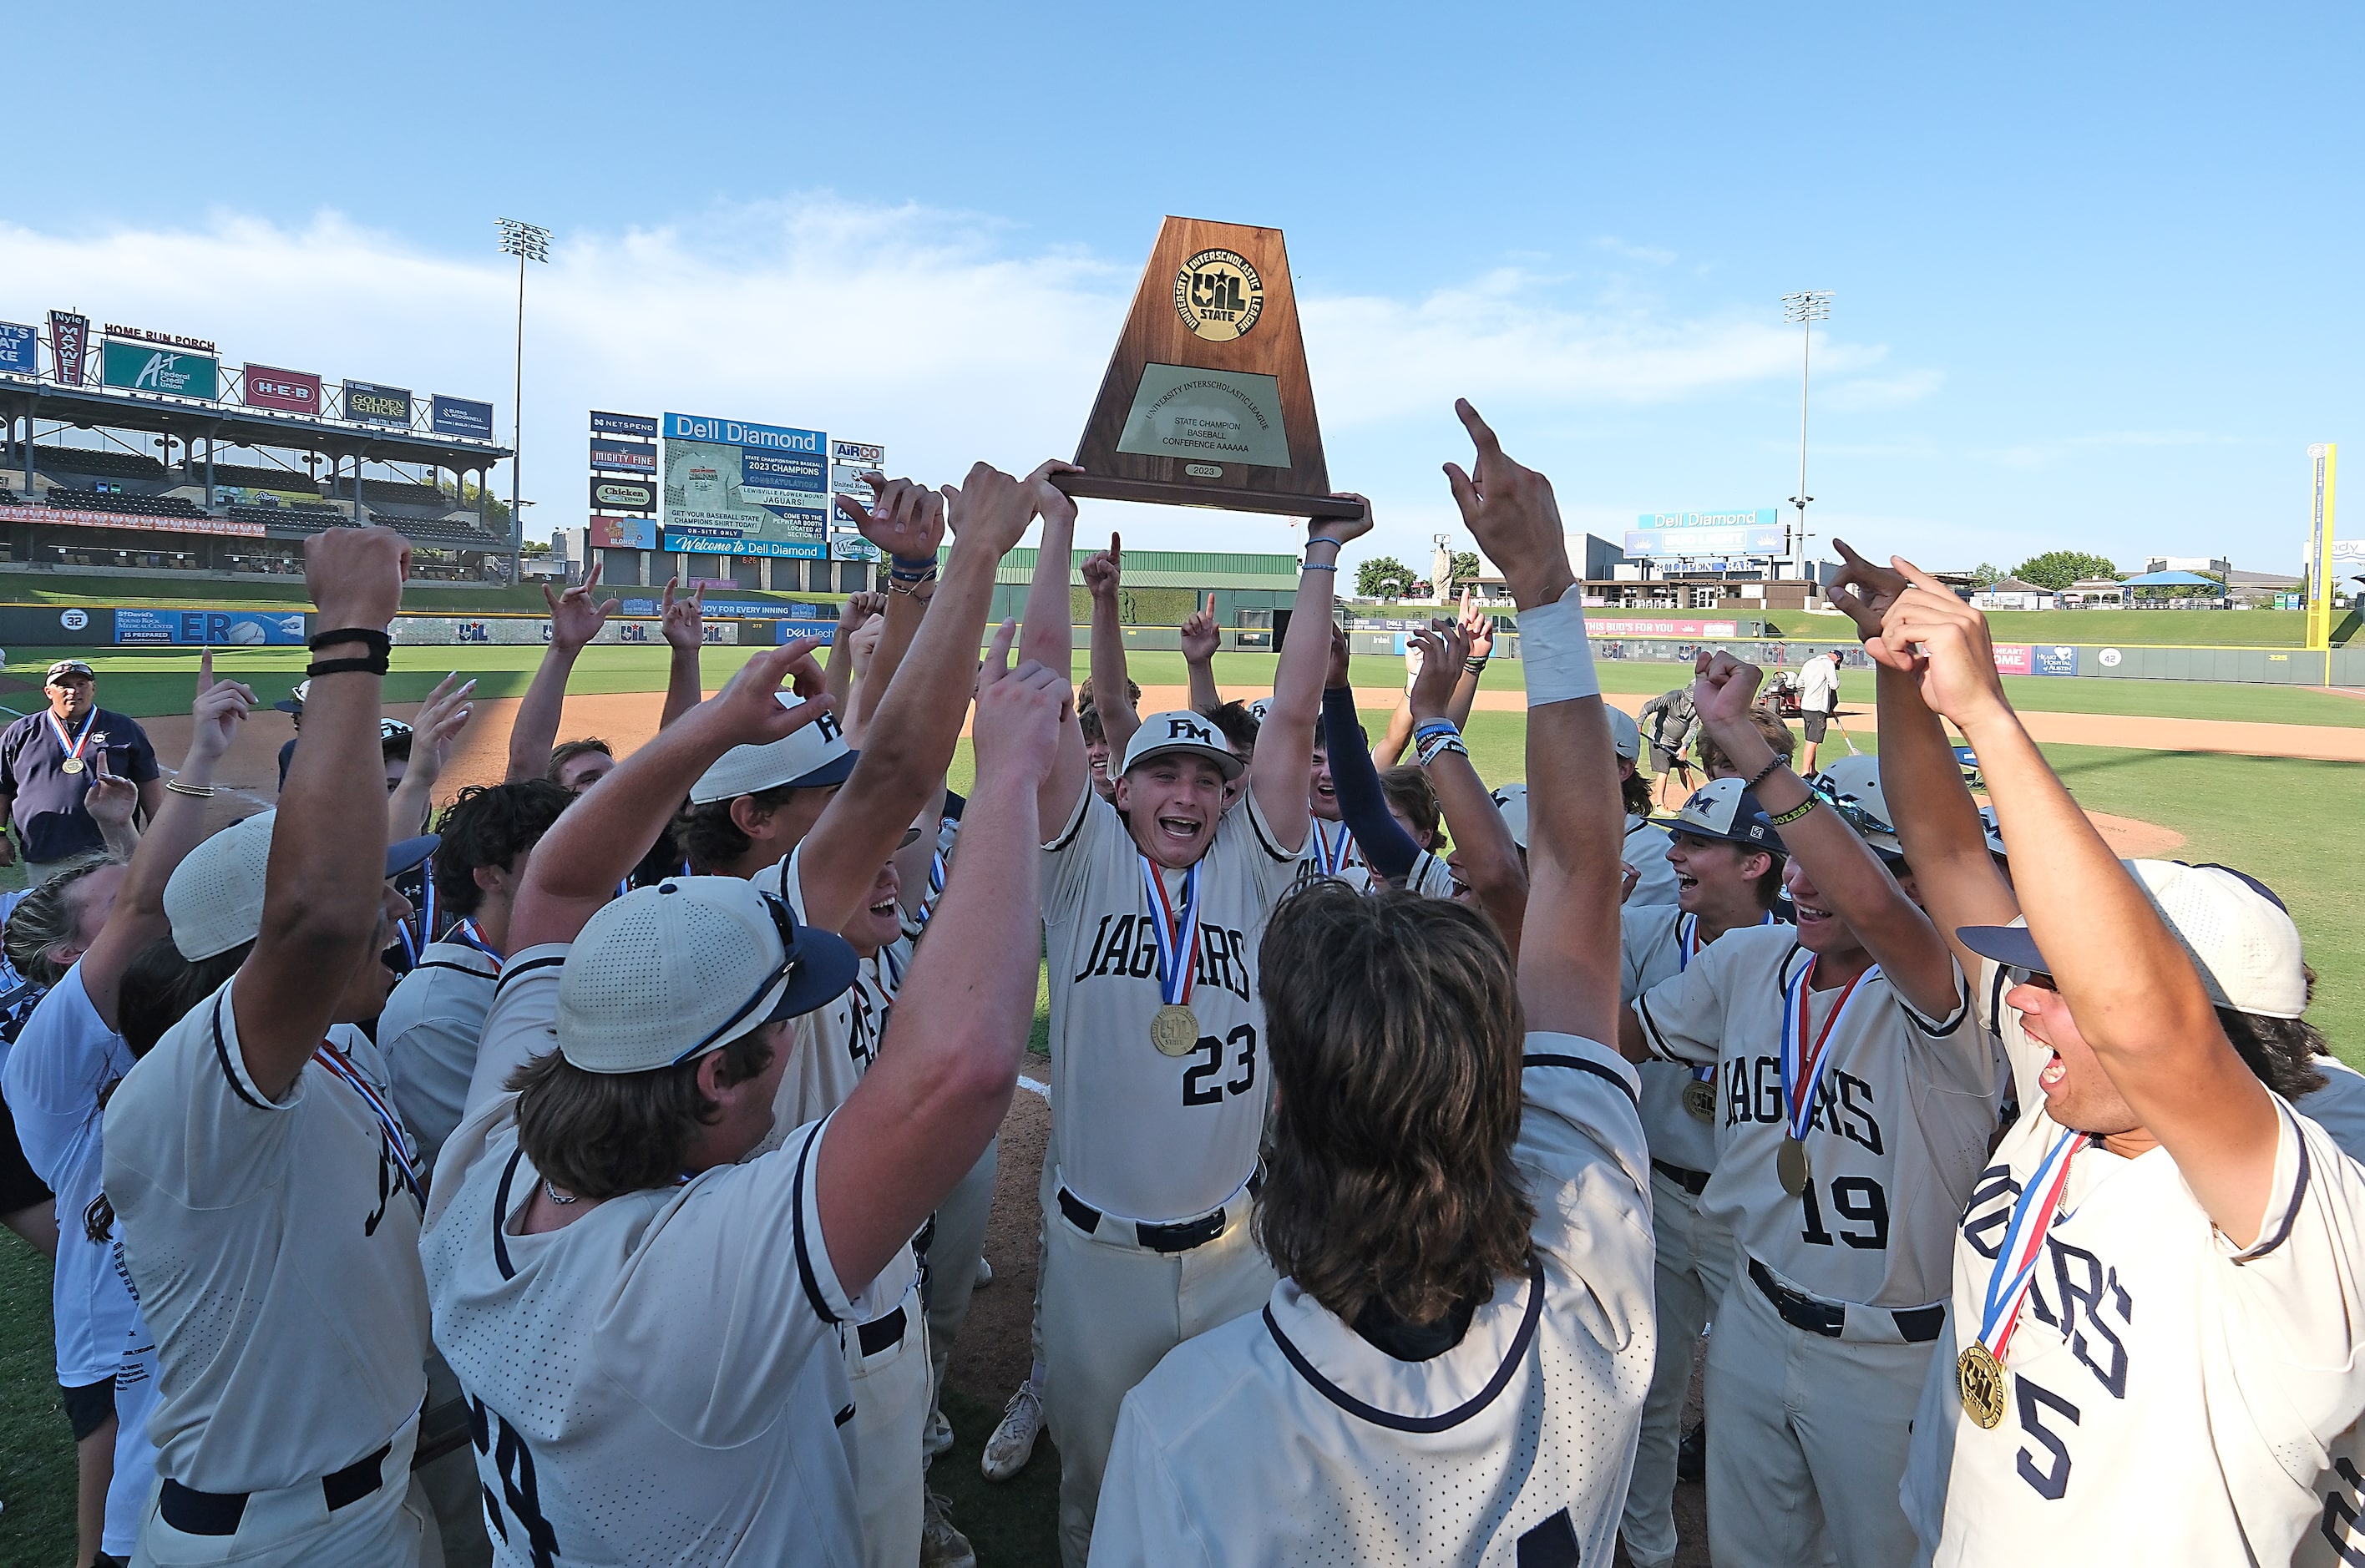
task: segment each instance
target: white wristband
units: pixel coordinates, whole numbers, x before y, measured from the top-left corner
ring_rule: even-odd
[[[1524,610],[1519,614],[1519,651],[1530,707],[1598,696],[1600,690],[1586,625],[1580,585],[1573,585],[1557,602]]]

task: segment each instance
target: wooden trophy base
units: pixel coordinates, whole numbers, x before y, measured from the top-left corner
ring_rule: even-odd
[[[1052,484],[1070,497],[1244,511],[1317,519],[1362,517],[1365,504],[1355,498],[1335,495],[1306,495],[1248,489],[1213,489],[1208,487],[1168,481],[1104,476],[1088,473],[1055,475]]]

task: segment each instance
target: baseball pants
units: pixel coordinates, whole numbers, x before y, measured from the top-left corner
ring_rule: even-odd
[[[931,1395],[929,1416],[933,1417],[953,1342],[964,1321],[977,1283],[977,1274],[998,1176],[998,1138],[990,1143],[973,1169],[937,1206],[926,1262],[925,1294],[931,1360]]]
[[[1671,1511],[1684,1406],[1688,1391],[1697,1340],[1733,1279],[1735,1247],[1730,1228],[1698,1215],[1698,1198],[1654,1169],[1652,1176],[1658,1338],[1653,1377],[1643,1407],[1638,1449],[1620,1527],[1627,1551],[1636,1568],[1664,1568],[1672,1562],[1678,1543]]]
[[[1038,1313],[1048,1372],[1045,1398],[1047,1425],[1060,1455],[1059,1546],[1065,1568],[1085,1568],[1098,1495],[1122,1399],[1176,1344],[1264,1305],[1277,1277],[1250,1234],[1250,1196],[1243,1190],[1224,1207],[1222,1227],[1213,1239],[1186,1251],[1164,1253],[1141,1246],[1130,1222],[1104,1215],[1089,1236],[1055,1204],[1045,1222],[1045,1264]]]
[[[917,1292],[911,1292],[901,1304],[904,1317],[902,1338],[870,1354],[861,1351],[858,1329],[847,1332],[848,1371],[855,1412],[851,1424],[856,1495],[863,1524],[863,1561],[868,1568],[913,1568],[919,1557],[923,1514],[923,1443],[930,1405],[930,1361],[925,1321]]]
[[[1788,1325],[1748,1275],[1736,1250],[1736,1275],[1715,1313],[1707,1372],[1708,1492],[1710,1556],[1719,1568],[1776,1568],[1834,1559],[1841,1568],[1889,1568],[1912,1561],[1917,1542],[1899,1498],[1911,1426],[1934,1345],[1829,1338]]]
[[[201,1564],[236,1564],[240,1568],[315,1568],[328,1562],[357,1568],[443,1568],[441,1544],[431,1504],[409,1469],[419,1428],[415,1414],[395,1436],[379,1467],[382,1484],[372,1493],[332,1511],[328,1507],[321,1483],[316,1480],[276,1490],[249,1494],[233,1535],[196,1535],[174,1529],[161,1517],[161,1488],[150,1501],[132,1562],[135,1568],[188,1568]]]

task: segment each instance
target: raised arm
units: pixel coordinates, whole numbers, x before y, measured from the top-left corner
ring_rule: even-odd
[[[665,588],[661,613],[661,633],[669,648],[668,680],[658,728],[667,727],[703,700],[701,670],[703,586],[686,597],[677,597],[678,578],[671,578]]]
[[[410,756],[401,780],[388,796],[387,826],[390,843],[423,833],[432,803],[432,792],[449,756],[451,745],[472,714],[469,701],[476,682],[473,678],[463,683],[455,671],[438,683],[414,716]]]
[[[827,693],[832,699],[835,711],[849,714],[854,663],[852,638],[874,615],[883,616],[887,610],[886,595],[875,592],[862,592],[850,595],[841,607],[832,638],[825,673]]]
[[[379,732],[384,660],[369,641],[349,639],[314,644],[315,664],[376,664],[311,676],[305,709],[306,742],[296,749],[274,823],[261,926],[252,951],[234,978],[230,997],[243,1061],[255,1086],[275,1101],[286,1092],[322,1037],[360,965],[376,963],[385,934],[386,817],[376,806],[386,793]],[[326,632],[381,632],[398,613],[410,552],[401,536],[387,527],[326,530],[305,540],[308,589]]]
[[[1495,633],[1494,616],[1471,590],[1465,588],[1458,625],[1467,644],[1467,655],[1447,706],[1446,715],[1458,728],[1466,729],[1485,665],[1490,658]]]
[[[1991,857],[1981,821],[1939,717],[1925,704],[1915,673],[1883,662],[1875,656],[1882,789],[1925,909],[1968,973],[1976,971],[1977,958],[1954,935],[1964,925],[2008,925],[2021,913],[2018,899]],[[1885,615],[1910,585],[1901,573],[1866,561],[1844,542],[1833,541],[1845,564],[1834,585],[1833,601],[1855,621],[1868,647],[1880,636]]]
[[[1132,699],[1121,617],[1121,537],[1113,531],[1108,549],[1088,556],[1080,569],[1091,603],[1089,665],[1093,703],[1112,753],[1121,757],[1139,726],[1139,712]]]
[[[1528,891],[1527,875],[1507,823],[1463,745],[1457,723],[1452,731],[1436,730],[1421,743],[1420,762],[1436,794],[1454,846],[1456,876],[1470,888],[1480,907],[1493,919],[1515,958],[1519,950]],[[1408,697],[1409,715],[1417,731],[1451,720],[1445,710],[1449,694],[1466,678],[1461,673],[1464,656],[1461,628],[1449,626],[1443,631],[1414,633],[1424,649],[1423,669]]]
[[[1048,464],[1037,471],[1046,478],[1038,487],[1037,506],[1043,526],[1020,639],[1021,661],[1039,665],[1069,679],[1072,669],[1072,622],[1069,589],[1076,511],[1073,500],[1047,481],[1050,472],[1073,471],[1070,465]],[[1083,740],[1070,701],[1059,727],[1055,755],[1038,790],[1039,842],[1048,842],[1064,826],[1090,781]],[[1123,753],[1113,746],[1112,773],[1117,770]]]
[[[1931,1019],[1950,1018],[1961,1003],[1951,950],[1927,915],[1909,899],[1858,834],[1830,807],[1819,804],[1781,826],[1782,841],[1813,883],[1819,900],[1844,919],[1898,991],[1913,1007]],[[1697,655],[1694,705],[1702,724],[1744,778],[1756,779],[1753,792],[1768,812],[1778,818],[1801,804],[1820,800],[1786,763],[1781,763],[1748,715],[1763,672],[1723,653]]]
[[[1333,623],[1330,628],[1331,653],[1326,678],[1321,721],[1330,774],[1341,818],[1353,834],[1372,870],[1398,886],[1407,881],[1421,848],[1393,816],[1368,749],[1350,680],[1350,665],[1344,631]]]
[[[853,696],[855,706],[847,716],[848,745],[857,745],[871,721],[914,640],[938,584],[940,550],[946,524],[945,496],[908,480],[888,481],[877,475],[866,475],[863,479],[875,494],[868,509],[850,497],[839,497],[837,506],[886,556],[889,567],[883,622]]]
[[[1885,666],[1912,676],[1927,706],[1953,721],[1975,749],[2012,860],[2043,872],[2021,879],[2020,907],[2081,1036],[2142,1127],[2166,1147],[2180,1175],[2219,1230],[2239,1249],[2258,1240],[2278,1148],[2279,1122],[2273,1097],[2228,1043],[2192,958],[2048,766],[2001,691],[1984,616],[1907,562],[1892,560],[1913,585],[1890,608],[1874,656]]]
[[[867,727],[855,769],[802,842],[799,872],[805,917],[817,926],[836,931],[860,910],[883,865],[938,787],[951,760],[976,682],[977,657],[1000,561],[1023,535],[1034,515],[1037,486],[981,463],[974,465],[960,488],[945,490],[956,543],[911,650]],[[865,677],[866,687],[880,679],[876,665]]]
[[[192,707],[192,735],[174,783],[138,844],[105,927],[80,958],[81,981],[101,1020],[112,1030],[118,1027],[117,1007],[123,974],[138,953],[170,931],[162,893],[174,870],[206,835],[207,801],[218,765],[255,701],[253,691],[241,682],[213,678],[210,648],[202,655],[197,693]]]
[[[140,835],[132,819],[147,804],[141,788],[127,778],[108,772],[105,749],[95,748],[90,756],[94,780],[84,797],[83,807],[99,832],[105,854],[115,859],[129,862]],[[165,793],[159,783],[157,792],[161,796]],[[148,816],[152,823],[155,812],[151,811]],[[159,799],[157,810],[164,803]]]
[[[1205,608],[1196,609],[1180,628],[1180,643],[1186,667],[1189,708],[1203,714],[1211,713],[1224,702],[1213,672],[1213,657],[1220,650],[1221,635],[1214,615],[1215,595],[1211,589]],[[1095,669],[1095,700],[1101,689]],[[1112,548],[1115,545],[1116,536],[1112,534]]]
[[[615,599],[594,601],[601,567],[596,562],[581,585],[555,597],[546,584],[543,588],[551,623],[550,640],[527,692],[520,702],[510,735],[506,782],[545,778],[561,719],[566,686],[577,658],[620,604]]]
[[[1339,554],[1343,545],[1369,532],[1373,525],[1370,504],[1355,518],[1312,520],[1290,624],[1301,633],[1286,640],[1277,662],[1274,690],[1249,770],[1249,787],[1280,848],[1293,853],[1304,845],[1308,820],[1306,798],[1314,734],[1331,653],[1328,633],[1313,633],[1314,625],[1331,625]]]
[[[1038,903],[1037,797],[1064,725],[1072,727],[1072,692],[1066,676],[1034,662],[1004,674],[1014,628],[1005,622],[979,681],[974,734],[978,776],[964,813],[959,852],[902,985],[877,1060],[830,1124],[816,1158],[819,1215],[834,1271],[849,1286],[873,1278],[973,1164],[1007,1114],[1032,1014],[1040,932],[1033,919],[1013,919],[1012,911],[1032,912]]]
[[[1455,406],[1477,449],[1474,472],[1445,465],[1455,500],[1483,551],[1503,567],[1519,610],[1529,698],[1527,745],[1530,888],[1519,944],[1519,991],[1530,1028],[1568,1033],[1606,1044],[1616,1040],[1620,930],[1620,851],[1624,832],[1615,756],[1556,501],[1549,479],[1505,456],[1497,437],[1465,400]]]

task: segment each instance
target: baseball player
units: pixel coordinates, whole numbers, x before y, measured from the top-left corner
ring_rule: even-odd
[[[1626,895],[1626,902],[1656,904],[1676,902],[1676,879],[1666,856],[1671,843],[1668,830],[1651,820],[1652,797],[1649,786],[1636,772],[1636,760],[1642,749],[1642,734],[1635,722],[1620,709],[1608,707],[1608,714],[1619,767],[1620,784],[1626,812],[1620,859],[1635,872],[1635,880]]]
[[[741,879],[690,877],[611,897],[651,828],[733,745],[766,745],[813,722],[822,705],[776,700],[786,676],[803,697],[823,686],[803,643],[757,654],[725,688],[621,766],[552,830],[529,863],[466,1119],[447,1145],[422,1244],[436,1301],[437,1338],[476,1404],[479,1469],[501,1564],[863,1561],[846,1327],[870,1282],[896,1263],[935,1204],[970,1170],[1007,1110],[1031,1010],[1035,937],[1006,908],[1036,893],[1034,798],[1069,695],[1066,681],[1037,666],[1007,671],[1005,637],[979,683],[976,785],[965,813],[964,849],[902,988],[897,1020],[872,1069],[833,1114],[759,1155],[795,1046],[787,1021],[843,991],[857,964],[841,937],[797,924],[779,902]]]
[[[1452,897],[1453,878],[1443,858],[1430,852],[1436,830],[1436,798],[1416,767],[1408,778],[1426,797],[1425,823],[1407,814],[1399,801],[1404,789],[1375,770],[1350,684],[1346,633],[1334,624],[1323,701],[1322,754],[1315,763],[1320,789],[1327,789],[1352,857],[1343,865],[1331,865],[1326,872],[1363,891],[1393,883],[1430,897]],[[1317,852],[1304,863],[1310,872],[1324,864]],[[1317,835],[1326,830],[1317,824],[1310,831]]]
[[[1843,650],[1816,653],[1803,663],[1798,673],[1799,707],[1804,733],[1804,749],[1799,763],[1803,774],[1811,776],[1817,769],[1817,754],[1836,709],[1839,681],[1839,663]]]
[[[1995,1020],[2012,1058],[2024,1112],[1982,1170],[1954,1246],[1953,1326],[1930,1372],[1916,1425],[1906,1495],[1926,1555],[1947,1564],[2016,1561],[2034,1539],[2073,1557],[2202,1562],[2287,1562],[2353,1492],[2327,1449],[2364,1413],[2365,1171],[2289,1102],[2320,1088],[2299,933],[2276,900],[2225,868],[2118,861],[2053,774],[2000,689],[1984,616],[1900,559],[1893,574],[1850,573],[1884,616],[1874,654],[1900,827],[1933,911],[1980,968],[1973,993],[1985,1008],[2000,969],[2019,971]],[[2003,885],[1933,714],[1951,720],[1976,749],[2012,859],[2045,871]]]
[[[1125,1401],[1091,1552],[1093,1564],[1292,1562],[1537,1564],[1608,1562],[1653,1350],[1648,1179],[1632,1072],[1601,1042],[1614,1025],[1619,814],[1609,740],[1549,482],[1509,461],[1465,403],[1479,457],[1474,478],[1450,468],[1456,498],[1488,553],[1510,566],[1528,669],[1534,882],[1519,971],[1485,920],[1447,902],[1391,891],[1373,901],[1318,880],[1282,903],[1264,935],[1262,981],[1277,1094],[1257,1233],[1285,1276],[1262,1309],[1179,1345]]]
[[[1728,1225],[1700,1213],[1700,1198],[1717,1164],[1718,1084],[1716,1068],[1654,1061],[1638,1065],[1642,1123],[1649,1146],[1655,1248],[1654,1281],[1660,1338],[1620,1534],[1636,1568],[1663,1568],[1672,1562],[1677,1542],[1671,1511],[1682,1419],[1697,1341],[1733,1279],[1733,1239]],[[1706,947],[1731,932],[1773,925],[1786,852],[1763,809],[1737,778],[1710,780],[1694,793],[1669,826],[1679,902],[1670,904],[1625,903],[1621,920],[1620,1002],[1629,1002],[1664,980],[1685,972]]]
[[[1415,746],[1418,764],[1432,789],[1453,843],[1447,858],[1448,895],[1475,902],[1494,922],[1515,959],[1519,950],[1527,883],[1522,850],[1472,762],[1452,710],[1453,696],[1464,685],[1471,644],[1464,627],[1445,623],[1434,631],[1414,633],[1414,643],[1423,650],[1422,669],[1408,698],[1408,741]],[[1480,623],[1491,628],[1491,619],[1480,618]]]
[[[1237,807],[1227,811],[1227,787],[1241,767],[1208,720],[1187,711],[1146,715],[1124,754],[1112,802],[1088,788],[1082,732],[1067,724],[1040,799],[1056,1153],[1040,1296],[1048,1422],[1061,1456],[1060,1543],[1063,1562],[1082,1568],[1118,1403],[1171,1346],[1259,1305],[1273,1279],[1247,1226],[1269,1090],[1256,984],[1258,935],[1305,849],[1310,755],[1328,643],[1321,634],[1292,638],[1281,652],[1272,708]],[[1074,505],[1049,487],[1025,634],[1030,657],[1057,668],[1069,655],[1068,575]],[[1328,625],[1339,545],[1369,531],[1368,515],[1314,526],[1294,613],[1300,628]]]
[[[140,1060],[119,1084],[104,1114],[104,1191],[119,1217],[125,1266],[158,1350],[158,1398],[151,1423],[160,1479],[141,1523],[136,1563],[440,1562],[430,1507],[410,1472],[428,1350],[426,1296],[418,1254],[420,1168],[375,1049],[351,1023],[378,1014],[393,978],[379,959],[392,926],[410,913],[385,879],[424,858],[432,839],[387,845],[377,723],[388,623],[398,610],[409,547],[391,529],[330,530],[306,541],[308,588],[325,630],[314,636],[306,741],[294,756],[281,808],[215,835],[187,855],[163,890],[172,941],[144,950],[122,981],[120,1023]]]
[[[1707,1439],[1710,1553],[1721,1568],[1797,1563],[1832,1552],[1843,1568],[1904,1562],[1913,1544],[1897,1495],[1913,1405],[1945,1317],[1948,1232],[1968,1198],[1994,1123],[1992,1055],[1967,1014],[1961,975],[1945,941],[1839,813],[1781,764],[1747,718],[1759,671],[1723,654],[1699,655],[1696,708],[1769,815],[1791,857],[1784,872],[1798,924],[1730,931],[1677,974],[1637,997],[1623,1024],[1627,1052],[1718,1069],[1719,1156],[1698,1211],[1734,1232],[1736,1277],[1717,1308],[1708,1367]]]

